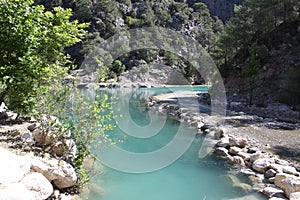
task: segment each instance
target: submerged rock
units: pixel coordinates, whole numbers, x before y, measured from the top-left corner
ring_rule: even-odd
[[[229,174],[222,176],[222,179],[230,184],[235,188],[238,189],[242,192],[246,194],[252,190],[252,186],[248,184],[241,182],[238,177],[233,174]]]

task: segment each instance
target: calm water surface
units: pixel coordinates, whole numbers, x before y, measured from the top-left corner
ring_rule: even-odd
[[[199,149],[203,140],[203,136],[197,136],[192,144],[189,148],[180,158],[170,165],[160,170],[148,173],[136,174],[121,172],[105,166],[104,172],[96,176],[92,180],[93,184],[100,186],[104,191],[101,193],[91,191],[89,195],[89,199],[94,200],[205,200],[212,200],[242,198],[246,195],[254,195],[259,199],[266,199],[254,193],[249,194],[237,187],[233,187],[226,177],[228,174],[235,175],[244,183],[248,183],[246,177],[243,177],[234,170],[229,168],[222,160],[210,155],[202,159],[198,158]],[[154,151],[163,147],[171,141],[179,130],[179,126],[183,126],[182,130],[189,138],[195,133],[196,129],[192,128],[160,114],[145,109],[143,99],[158,92],[167,92],[166,88],[156,90],[139,90],[130,96],[128,103],[131,119],[138,125],[142,127],[150,123],[150,119],[159,121],[167,119],[160,131],[155,135],[149,138],[139,138],[133,137],[127,134],[119,128],[110,133],[116,137],[121,137],[126,136],[125,142],[116,144],[121,148],[131,152],[142,153]],[[93,150],[95,154],[99,154],[101,146]],[[129,121],[128,117],[118,119]],[[121,98],[117,101],[124,106]]]

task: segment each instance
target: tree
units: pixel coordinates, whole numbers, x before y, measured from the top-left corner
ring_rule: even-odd
[[[85,34],[84,28],[86,28],[88,24],[79,24],[77,20],[69,22],[73,12],[69,9],[63,9],[59,7],[54,8],[53,12],[45,11],[44,6],[35,6],[33,0],[9,0],[0,2],[0,55],[2,59],[0,61],[0,83],[4,89],[0,91],[0,101],[4,101],[10,108],[21,114],[27,113],[33,109],[36,102],[37,94],[46,94],[53,85],[61,84],[62,79],[66,74],[66,66],[70,65],[69,56],[64,53],[64,48],[71,46],[81,41]]]
[[[226,23],[223,34],[220,37],[218,41],[219,49],[223,49],[223,52],[218,52],[218,55],[213,55],[218,59],[222,58],[224,62],[219,62],[224,65],[237,65],[245,62],[250,55],[250,48],[253,43],[271,48],[273,47],[275,42],[273,41],[274,37],[272,37],[273,33],[282,25],[289,22],[297,21],[299,16],[300,1],[296,0],[288,0],[284,1],[280,0],[245,0],[242,5],[235,7],[235,16]],[[221,53],[224,56],[220,56]]]

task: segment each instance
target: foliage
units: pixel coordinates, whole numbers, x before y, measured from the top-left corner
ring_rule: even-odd
[[[61,77],[66,76],[66,65],[70,65],[69,57],[64,52],[64,48],[79,42],[83,37],[85,33],[84,29],[88,24],[80,24],[76,21],[70,22],[69,20],[72,14],[71,9],[54,8],[53,12],[45,11],[44,6],[33,6],[33,1],[29,0],[10,0],[10,1],[0,1],[0,22],[1,26],[0,33],[0,54],[2,58],[0,62],[0,83],[5,87],[1,93],[0,100],[5,102],[10,108],[19,113],[26,113],[32,109],[36,101],[37,94],[41,91],[45,94],[49,91],[50,83],[60,84]]]
[[[222,23],[220,20],[212,18],[206,5],[202,3],[196,2],[193,4],[189,4],[172,0],[144,1],[116,0],[107,0],[91,1],[87,0],[73,1],[63,1],[57,4],[56,0],[49,1],[37,0],[37,3],[50,4],[49,2],[53,2],[54,6],[58,4],[64,7],[72,8],[75,11],[74,18],[82,22],[90,21],[89,33],[87,37],[78,48],[80,47],[81,57],[79,57],[74,53],[71,55],[77,56],[73,59],[82,60],[91,51],[93,46],[113,35],[119,31],[133,28],[153,26],[159,26],[179,31],[194,38],[205,48],[209,51],[213,45],[217,35],[222,29]],[[151,50],[141,50],[128,54],[131,56],[125,55],[126,59],[120,59],[128,70],[130,67],[130,59],[142,59],[149,63],[150,63],[157,59],[157,53]],[[112,77],[119,73],[112,69]]]
[[[40,97],[35,108],[35,115],[37,118],[41,118],[40,112],[48,116],[57,116],[59,120],[59,123],[51,121],[51,120],[44,124],[43,130],[47,131],[52,130],[51,134],[60,141],[64,141],[61,139],[71,139],[75,142],[77,150],[76,156],[73,162],[78,176],[78,186],[81,186],[88,181],[88,175],[82,166],[84,158],[90,154],[90,146],[97,141],[113,143],[112,139],[104,131],[111,130],[115,127],[112,121],[112,116],[110,102],[109,104],[107,94],[92,90],[81,90],[75,87],[71,87],[71,85],[60,85],[56,87],[53,87],[47,94]],[[71,136],[68,132],[71,131]]]
[[[299,20],[299,14],[300,2],[296,0],[283,1],[279,0],[245,0],[242,5],[235,7],[235,16],[226,23],[224,31],[219,38],[215,50],[212,54],[218,62],[220,66],[236,66],[246,61],[250,54],[252,44],[256,44],[265,48],[271,49],[274,45],[274,41],[271,39],[274,31],[276,31],[283,24],[290,22]],[[265,54],[261,54],[259,60],[264,59]]]

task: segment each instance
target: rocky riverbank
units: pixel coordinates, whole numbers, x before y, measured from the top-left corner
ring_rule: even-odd
[[[162,113],[166,113],[178,120],[189,124],[198,128],[198,134],[206,134],[206,140],[214,146],[213,152],[217,155],[228,160],[231,164],[239,166],[242,173],[246,174],[252,182],[253,189],[262,193],[272,200],[280,200],[287,199],[296,200],[300,199],[300,181],[299,164],[300,128],[299,123],[280,122],[273,118],[264,118],[257,116],[234,112],[228,112],[229,116],[223,117],[224,124],[217,124],[213,118],[203,112],[200,113],[201,108],[206,107],[209,112],[209,107],[205,104],[199,107],[199,105],[188,104],[188,98],[197,98],[197,93],[190,93],[187,95],[182,93],[180,94],[164,94],[153,97],[149,100],[148,107]],[[181,102],[179,106],[178,102],[179,98]],[[206,95],[199,95],[202,97]]]
[[[46,132],[42,127],[45,122],[51,120],[55,123],[59,123],[58,119],[52,117],[48,118],[44,115],[44,119],[38,120],[31,118],[22,118],[16,119],[17,114],[9,111],[3,102],[0,107],[0,157],[1,161],[0,170],[0,199],[3,200],[13,199],[32,200],[54,199],[67,200],[79,198],[70,194],[77,193],[76,188],[77,175],[74,168],[71,164],[70,160],[74,159],[76,152],[76,147],[73,141],[66,136],[57,139],[55,134],[51,134],[51,132]]]

